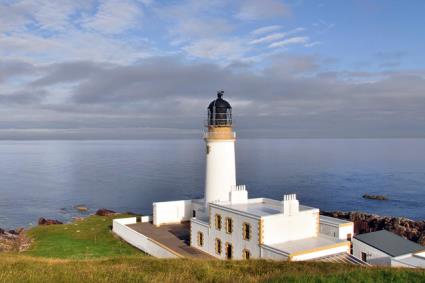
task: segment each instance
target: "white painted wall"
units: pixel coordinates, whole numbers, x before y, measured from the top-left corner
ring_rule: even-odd
[[[293,261],[303,261],[313,259],[330,255],[335,254],[347,252],[345,253],[349,253],[350,251],[349,241],[343,246],[341,246],[318,251],[300,255],[296,256],[294,256],[290,259]]]
[[[353,251],[353,256],[354,256],[361,260],[362,258],[362,252],[365,252],[367,255],[367,262],[374,265],[390,265],[391,263],[391,257],[387,254],[358,240],[354,238],[352,239]]]
[[[305,211],[301,211],[297,214],[289,216],[286,216],[282,214],[271,215],[263,217],[264,231],[263,235],[264,237],[264,244],[269,245],[293,240],[297,240],[317,236],[318,228],[318,215],[319,211],[316,209]]]
[[[167,249],[163,247],[151,239],[136,231],[126,226],[127,224],[136,224],[136,218],[137,217],[118,219],[113,220],[113,232],[121,238],[128,243],[150,255],[160,258],[177,258],[178,256],[174,253]]]
[[[157,226],[162,224],[175,223],[179,223],[183,221],[189,221],[192,216],[192,209],[191,200],[178,200],[180,201],[159,202],[153,203],[153,224]]]
[[[196,219],[197,218],[192,218],[191,223],[191,232],[190,245],[205,252],[209,254],[213,254],[211,252],[211,246],[210,248],[211,241],[209,240],[210,234],[210,228],[208,224],[209,223],[206,223]],[[199,246],[198,243],[197,239],[198,235],[198,231],[199,232],[203,233],[204,241],[203,246]],[[212,250],[214,253],[214,247],[213,245]]]
[[[351,234],[351,238],[355,237],[354,236],[354,223],[351,223],[351,225],[340,225],[339,230],[339,239],[343,240],[347,240],[348,234]]]
[[[231,188],[236,185],[235,149],[235,140],[210,140],[206,139],[206,143],[208,148],[208,152],[206,155],[206,168],[205,191],[205,195],[204,195],[206,203],[213,202],[218,200],[223,201],[228,201]]]
[[[273,260],[288,260],[289,256],[290,255],[282,251],[266,245],[262,245],[260,246],[261,252],[261,258]]]
[[[354,224],[348,225],[341,225],[343,226],[338,225],[334,225],[324,222],[320,221],[320,227],[319,232],[322,234],[335,238],[343,240],[346,240],[349,233],[353,238],[354,234]]]
[[[209,236],[205,237],[205,241],[209,241],[206,248],[202,249],[206,252],[217,258],[224,259],[226,258],[225,247],[226,242],[232,244],[233,248],[233,259],[243,259],[243,250],[246,249],[250,251],[250,258],[260,258],[259,235],[258,227],[259,223],[259,219],[249,217],[226,211],[216,207],[210,206],[211,215],[210,223]],[[242,226],[244,222],[251,224],[251,236],[250,240],[244,240]],[[225,227],[225,217],[230,217],[233,222],[233,230],[231,234],[227,234]],[[221,215],[222,219],[222,226],[221,230],[217,230],[215,226],[214,217],[217,213]],[[221,255],[217,255],[215,251],[215,241],[216,237],[220,239],[222,243],[222,251]],[[196,244],[196,235],[198,226],[192,226],[191,234],[195,236],[195,241],[192,245]]]

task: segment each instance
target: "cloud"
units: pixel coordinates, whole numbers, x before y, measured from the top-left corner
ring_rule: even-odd
[[[278,1],[274,0],[264,0],[260,1],[250,0],[248,1],[244,1],[240,8],[239,12],[236,15],[236,17],[242,20],[257,20],[273,18],[287,16],[290,12],[289,7],[282,3]]]
[[[250,44],[261,44],[270,42],[281,39],[288,36],[305,30],[304,28],[298,28],[291,30],[292,31],[277,33],[273,33],[259,38],[251,41]]]
[[[195,41],[189,45],[185,46],[183,49],[190,55],[195,57],[211,59],[212,60],[222,60],[223,63],[226,63],[230,60],[236,60],[242,58],[243,54],[247,49],[243,44],[237,41],[230,41],[218,39],[202,39],[204,40]]]
[[[214,97],[217,89],[225,89],[225,97],[233,105],[238,132],[241,136],[286,137],[420,137],[425,131],[423,109],[425,105],[425,71],[358,74],[344,71],[331,74],[322,71],[325,66],[326,57],[276,54],[266,59],[270,64],[262,70],[252,69],[250,65],[229,65],[224,67],[214,63],[189,63],[181,57],[161,57],[145,59],[135,64],[108,64],[88,61],[59,63],[33,67],[39,75],[33,82],[23,83],[18,90],[11,92],[0,92],[0,130],[0,138],[5,136],[51,138],[100,138],[197,137],[205,114],[205,108]],[[8,81],[20,75],[20,71],[8,75]],[[66,90],[57,87],[68,84]]]
[[[300,44],[308,42],[309,38],[307,37],[295,37],[276,42],[273,43],[269,45],[269,48],[273,48],[282,47],[293,44]]]
[[[137,5],[132,1],[120,0],[110,0],[101,2],[94,17],[90,17],[82,23],[85,28],[86,28],[101,32],[101,33],[112,34],[120,33],[136,26],[136,25],[140,24],[140,20],[143,15],[143,11],[141,6]]]
[[[256,29],[251,32],[251,34],[256,35],[260,35],[271,32],[278,30],[282,28],[282,26],[278,25],[270,25],[272,26],[267,26],[259,28]]]
[[[251,41],[249,44],[261,44],[273,41],[280,39],[281,39],[287,36],[287,34],[285,33],[274,33]]]
[[[9,78],[16,78],[22,75],[30,75],[30,74],[34,75],[36,69],[34,65],[24,61],[12,60],[0,60],[0,82],[6,81]]]
[[[310,42],[305,44],[304,46],[307,47],[312,47],[323,44],[319,41],[314,41],[316,42]]]
[[[425,119],[423,112],[425,105],[425,69],[395,68],[409,55],[405,52],[386,50],[368,57],[373,70],[364,71],[363,67],[354,66],[312,53],[316,49],[305,49],[321,43],[328,45],[320,35],[335,26],[320,19],[308,31],[301,28],[287,31],[283,28],[282,19],[291,13],[286,5],[276,1],[201,1],[190,0],[177,3],[143,0],[106,1],[66,0],[59,2],[21,0],[0,2],[0,138],[148,138],[199,137],[207,105],[215,96],[216,89],[225,89],[225,97],[233,105],[238,135],[246,137],[425,137]],[[279,48],[291,45],[303,49],[289,52]],[[304,32],[299,36],[291,35],[298,32]]]

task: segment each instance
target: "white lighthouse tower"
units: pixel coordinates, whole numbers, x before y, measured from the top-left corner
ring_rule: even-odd
[[[219,201],[228,201],[232,189],[236,184],[235,151],[235,144],[236,136],[232,126],[232,109],[230,104],[222,98],[224,91],[219,91],[216,99],[209,104],[208,109],[208,119],[206,124],[207,130],[204,136],[206,144],[206,168],[205,191],[204,198],[206,204]]]

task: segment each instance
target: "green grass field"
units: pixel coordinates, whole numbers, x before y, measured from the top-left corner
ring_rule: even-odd
[[[140,251],[125,243],[119,240],[111,233],[112,217],[90,216],[82,220],[72,222],[74,223],[61,225],[39,226],[35,227],[28,231],[27,235],[35,240],[30,250],[23,253],[27,255],[39,257],[67,259],[89,259],[107,257],[134,255],[132,256],[145,256]],[[118,215],[114,218],[125,217],[130,217],[127,215]]]
[[[177,259],[169,260],[157,259],[147,256],[113,236],[110,227],[113,217],[91,216],[85,219],[70,224],[34,227],[27,234],[34,239],[34,245],[30,250],[20,254],[0,254],[0,282],[151,282],[195,282],[199,281],[210,282],[425,282],[425,270],[378,268],[368,268],[348,265],[308,262],[277,262],[261,260],[239,261],[199,260]]]

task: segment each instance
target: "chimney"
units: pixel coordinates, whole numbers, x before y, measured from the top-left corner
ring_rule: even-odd
[[[296,194],[288,194],[290,195],[285,195],[283,196],[282,207],[282,211],[285,216],[292,216],[298,214],[299,210],[299,202],[296,197]]]

